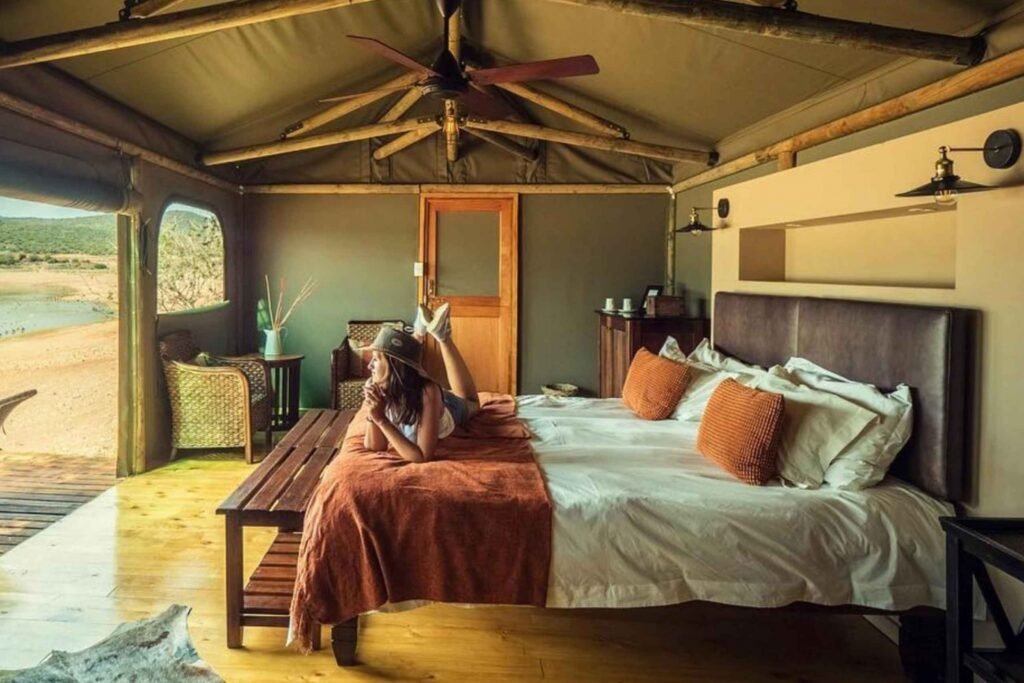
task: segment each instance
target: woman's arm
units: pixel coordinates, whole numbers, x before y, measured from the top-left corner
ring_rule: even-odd
[[[436,449],[438,427],[443,406],[440,391],[436,385],[431,384],[425,389],[423,411],[420,420],[416,443],[409,440],[386,416],[382,401],[371,403],[370,419],[372,423],[367,434],[367,443],[370,439],[369,432],[376,428],[398,455],[411,462],[424,462],[431,459]],[[382,447],[373,450],[384,450]]]
[[[364,400],[363,407],[368,409],[368,414],[367,419],[369,423],[364,438],[364,447],[369,450],[376,451],[382,451],[387,449],[388,443],[386,438],[379,428],[372,420],[369,415],[372,411],[374,403],[380,399],[379,391],[372,379],[368,379],[364,387]]]

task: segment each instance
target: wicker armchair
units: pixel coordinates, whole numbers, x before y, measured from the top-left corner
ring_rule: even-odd
[[[225,357],[202,353],[194,346],[190,331],[179,331],[163,336],[159,343],[171,410],[172,460],[178,449],[236,447],[244,447],[246,463],[253,463],[252,441],[254,431],[265,431],[268,445],[271,437],[271,414],[273,399],[269,368],[265,361],[257,357]]]
[[[332,389],[331,408],[337,410],[355,410],[361,406],[363,399],[363,386],[369,374],[366,360],[358,349],[372,343],[383,326],[405,327],[405,322],[398,320],[393,321],[350,321],[347,326],[347,335],[340,345],[331,353],[331,385]]]

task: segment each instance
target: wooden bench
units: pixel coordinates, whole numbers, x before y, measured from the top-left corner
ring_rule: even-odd
[[[306,508],[323,471],[339,452],[355,411],[309,410],[245,480],[216,510],[225,517],[227,644],[229,648],[241,648],[244,626],[288,627],[290,606],[294,587],[299,546]],[[280,531],[246,585],[243,575],[243,530],[245,526],[275,527]],[[338,664],[351,664],[354,660],[356,620],[334,627],[332,644]],[[320,630],[318,626],[314,638],[316,649],[320,648]]]

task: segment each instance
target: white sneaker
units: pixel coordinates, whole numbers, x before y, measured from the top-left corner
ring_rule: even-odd
[[[415,321],[413,327],[413,335],[421,340],[426,334],[431,321],[432,315],[429,309],[424,304],[420,304],[417,308]]]
[[[434,311],[432,319],[427,322],[426,331],[440,342],[445,342],[451,337],[450,307],[447,302],[442,304]]]

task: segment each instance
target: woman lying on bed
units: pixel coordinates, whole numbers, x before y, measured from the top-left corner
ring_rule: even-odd
[[[372,359],[369,365],[371,375],[365,386],[365,406],[370,424],[366,432],[364,444],[366,448],[375,451],[393,450],[403,458],[412,462],[431,461],[439,440],[445,438],[479,411],[480,404],[473,378],[451,336],[449,306],[445,302],[433,314],[423,305],[418,308],[413,333],[388,327],[382,328],[371,347]],[[428,333],[435,338],[440,349],[451,391],[442,388],[422,368],[423,340]]]

